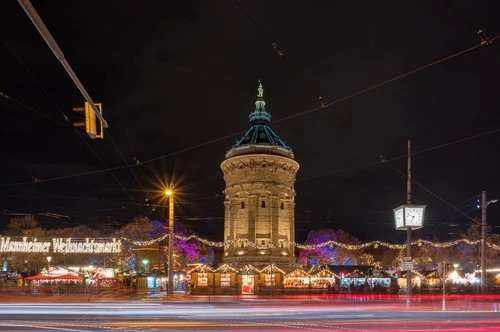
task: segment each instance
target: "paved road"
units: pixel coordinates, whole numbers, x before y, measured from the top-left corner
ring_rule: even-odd
[[[35,301],[16,301],[11,298],[9,303],[0,304],[0,330],[9,331],[207,331],[394,331],[500,331],[500,298],[484,300],[472,299],[456,299],[446,301],[444,309],[442,301],[436,300],[415,300],[408,305],[402,300],[324,299],[289,299],[229,298],[220,300],[204,299],[194,301],[183,299],[176,301],[154,298],[131,301],[127,300],[94,299],[83,301],[64,299],[66,303],[58,303],[62,297],[53,297]]]

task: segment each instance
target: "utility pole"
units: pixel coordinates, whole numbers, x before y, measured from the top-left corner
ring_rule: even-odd
[[[481,294],[487,294],[486,275],[486,249],[487,219],[487,215],[486,211],[487,207],[486,196],[486,191],[482,190],[482,222],[481,227],[482,231],[481,242]]]
[[[412,205],[411,178],[411,142],[408,138],[408,151],[407,172],[408,176],[407,177],[407,205]],[[412,292],[411,277],[411,270],[407,270],[407,304],[409,304],[410,296]],[[411,257],[411,227],[407,227],[407,257]]]
[[[442,273],[441,278],[442,276],[442,311],[445,311],[446,307],[446,298],[445,300],[446,294],[446,281],[447,269],[447,265],[445,261],[441,262],[438,264],[442,264],[441,269]]]
[[[486,256],[487,252],[486,251],[487,229],[487,206],[492,203],[495,203],[499,200],[493,199],[489,201],[486,200],[486,191],[482,190],[482,220],[481,227],[482,225],[481,248],[481,293],[486,294],[488,290],[487,284],[486,267]]]
[[[168,250],[168,280],[167,295],[172,296],[174,293],[174,264],[175,266],[174,257],[174,196],[172,191],[168,190],[167,189],[166,194],[168,197],[169,202],[168,217],[168,222],[169,227],[168,229],[169,233]]]

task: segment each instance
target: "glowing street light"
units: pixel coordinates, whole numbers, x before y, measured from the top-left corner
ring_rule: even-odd
[[[165,194],[168,198],[169,202],[168,215],[168,222],[169,220],[168,229],[169,234],[168,247],[168,280],[167,295],[172,295],[173,293],[174,282],[173,278],[174,270],[174,248],[173,250],[174,244],[174,196],[172,190],[166,190]]]
[[[143,260],[142,261],[142,262],[144,266],[144,274],[147,275],[147,267],[148,261],[149,260],[145,259]]]
[[[50,276],[50,263],[52,258],[51,256],[47,256],[46,258],[48,263],[48,271],[47,269],[48,273],[49,278]]]

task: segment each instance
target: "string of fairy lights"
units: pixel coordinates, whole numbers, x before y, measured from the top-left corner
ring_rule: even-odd
[[[243,243],[247,246],[259,249],[268,249],[281,248],[286,245],[290,245],[303,250],[313,250],[325,247],[340,247],[349,250],[359,250],[371,247],[375,248],[382,247],[398,250],[402,250],[406,248],[407,244],[393,244],[377,240],[358,244],[348,244],[332,240],[316,244],[301,244],[293,241],[283,240],[279,240],[277,244],[271,244],[259,245],[245,238],[239,238],[222,242],[212,241],[199,237],[195,235],[185,236],[174,234],[175,238],[185,242],[194,240],[211,247],[221,247]],[[449,248],[457,245],[463,243],[470,245],[476,245],[481,243],[481,240],[458,239],[453,241],[443,242],[434,242],[422,239],[417,239],[411,242],[411,245],[421,246],[425,245],[437,248]],[[146,241],[138,241],[126,238],[122,239],[137,246],[148,246],[165,240],[168,236],[168,233],[158,238]],[[486,242],[487,247],[496,250],[500,250],[500,246],[494,243]]]

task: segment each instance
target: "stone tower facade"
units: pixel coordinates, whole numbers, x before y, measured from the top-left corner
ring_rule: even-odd
[[[269,126],[271,115],[266,112],[262,86],[259,80],[258,92],[255,111],[249,114],[251,127],[225,155],[226,159],[221,164],[225,182],[225,207],[224,240],[230,243],[225,246],[223,259],[225,263],[241,266],[248,264],[261,268],[271,264],[284,268],[295,266],[296,260],[294,255],[295,227],[295,194],[294,185],[299,165],[294,159],[293,152]]]

